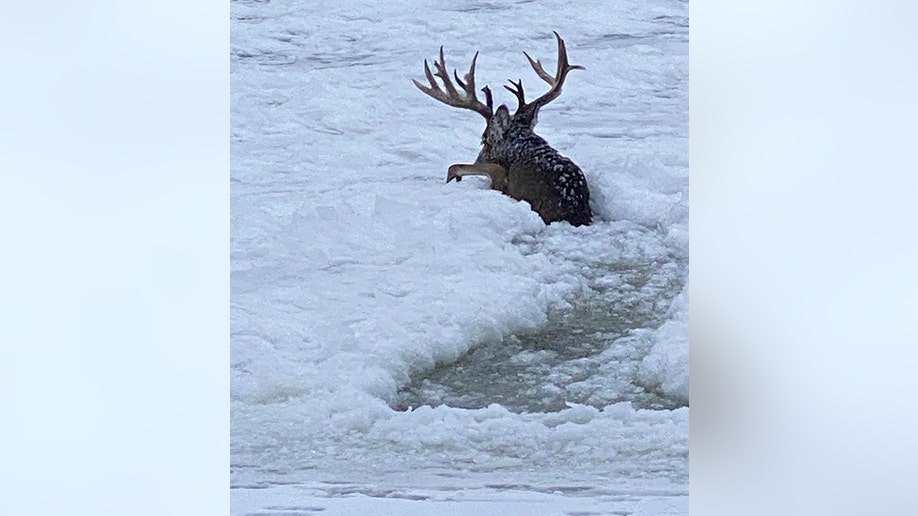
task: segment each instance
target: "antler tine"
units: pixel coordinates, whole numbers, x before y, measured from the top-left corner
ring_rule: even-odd
[[[553,31],[556,37],[558,44],[559,57],[558,70],[556,77],[561,76],[562,70],[565,75],[570,71],[576,69],[585,70],[585,67],[581,65],[570,65],[568,60],[566,48],[566,44],[557,32]]]
[[[425,58],[424,63],[424,69],[425,75],[431,85],[431,89],[423,86],[415,80],[412,81],[420,88],[424,91],[429,90],[427,89],[439,90],[437,83],[436,83],[428,65],[428,62]]]
[[[434,63],[437,70],[435,73],[436,76],[440,77],[443,82],[448,94],[453,97],[459,97],[458,91],[456,90],[451,81],[445,64],[445,60],[443,46],[441,46],[439,52],[439,61]]]
[[[513,87],[505,85],[504,84],[504,88],[511,92],[517,97],[518,103],[518,110],[523,108],[525,105],[525,98],[524,91],[521,79],[515,82],[509,79],[509,81]]]
[[[540,60],[534,60],[528,53],[524,51],[524,54],[535,71],[539,76],[541,78],[550,85],[554,85],[555,81],[555,78],[545,72],[543,68]]]
[[[487,87],[483,88],[487,99],[487,105],[481,103],[475,92],[475,80],[474,76],[478,53],[473,57],[469,71],[465,76],[464,81],[459,79],[457,71],[452,72],[456,82],[465,94],[460,94],[453,84],[446,66],[443,48],[441,45],[439,55],[439,60],[434,62],[435,72],[431,73],[426,59],[425,62],[425,74],[430,84],[428,88],[415,80],[411,80],[421,91],[439,101],[451,106],[476,111],[488,120],[493,115],[493,108],[490,91]],[[440,88],[434,77],[440,78],[446,91]]]
[[[457,82],[464,90],[474,92],[475,90],[475,76],[474,78],[476,64],[479,53],[480,52],[476,51],[471,63],[469,71],[465,76],[465,82],[459,79],[456,70],[454,70],[454,75]]]
[[[486,85],[487,86],[483,87],[481,91],[483,91],[485,95],[486,99],[486,103],[489,110],[493,110],[493,104],[492,93],[489,87]]]

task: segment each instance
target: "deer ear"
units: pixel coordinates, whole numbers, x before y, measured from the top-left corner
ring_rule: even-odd
[[[502,131],[509,127],[511,122],[512,118],[506,105],[501,104],[498,108],[492,120],[492,124],[500,128]]]
[[[485,133],[487,142],[493,145],[503,139],[506,131],[509,127],[511,122],[511,117],[508,108],[504,105],[500,105],[489,121],[488,126]]]

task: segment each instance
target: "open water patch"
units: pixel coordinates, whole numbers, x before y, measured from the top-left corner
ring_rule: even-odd
[[[402,388],[390,405],[398,411],[425,405],[477,409],[496,403],[514,412],[553,412],[563,410],[571,404],[581,404],[601,408],[614,403],[628,401],[638,409],[673,409],[686,405],[686,400],[642,384],[639,378],[640,363],[649,354],[653,341],[643,337],[666,322],[670,305],[684,286],[684,267],[674,262],[617,262],[593,267],[585,272],[589,285],[586,294],[572,303],[572,308],[550,311],[547,324],[535,330],[520,332],[479,344],[455,362],[440,365]]]

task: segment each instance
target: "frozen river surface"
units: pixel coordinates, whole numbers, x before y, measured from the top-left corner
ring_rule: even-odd
[[[233,514],[687,514],[688,507],[688,4],[680,1],[495,2],[463,1],[328,2],[235,0],[231,5],[231,218],[231,497]],[[586,67],[570,74],[561,97],[541,111],[537,132],[582,168],[590,185],[595,223],[589,227],[545,226],[528,205],[493,192],[478,178],[445,184],[447,166],[475,159],[484,121],[477,115],[437,103],[414,88],[410,79],[423,79],[423,64],[444,44],[448,66],[464,70],[478,50],[478,85],[490,84],[497,102],[515,107],[515,98],[499,85],[521,78],[532,96],[544,86],[526,62],[524,50],[553,68],[556,59],[553,29],[566,39],[571,63]]]

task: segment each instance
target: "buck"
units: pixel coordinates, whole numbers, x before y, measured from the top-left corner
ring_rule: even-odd
[[[454,69],[453,76],[462,93],[454,85],[447,70],[442,45],[432,73],[426,59],[423,69],[430,86],[412,80],[422,92],[439,101],[453,107],[475,111],[486,119],[486,126],[481,139],[482,149],[473,164],[453,164],[448,168],[447,183],[455,179],[458,183],[464,176],[475,175],[490,177],[490,187],[517,200],[527,201],[546,224],[558,221],[566,221],[575,226],[591,224],[592,215],[589,202],[589,190],[584,174],[574,162],[560,154],[533,130],[537,122],[539,110],[560,95],[563,84],[569,72],[584,67],[569,64],[564,40],[555,32],[558,48],[557,70],[554,76],[545,72],[541,62],[524,53],[537,75],[550,86],[549,91],[527,104],[521,79],[503,86],[517,97],[518,105],[512,116],[506,105],[502,104],[494,111],[491,89],[487,86],[481,89],[485,96],[484,104],[476,96],[475,71],[478,52],[473,57],[469,71],[462,81]],[[438,85],[436,78],[442,80],[443,88]]]

